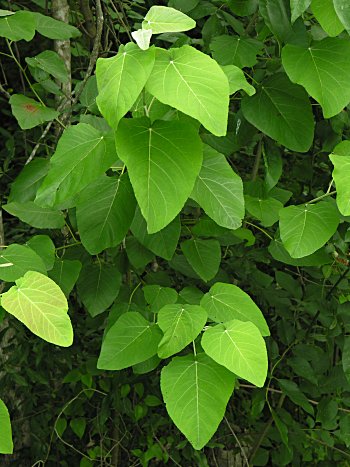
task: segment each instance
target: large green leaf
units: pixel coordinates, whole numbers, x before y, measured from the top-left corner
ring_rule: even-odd
[[[65,202],[74,196],[86,186],[103,174],[113,163],[117,158],[115,150],[113,138],[105,135],[90,125],[83,123],[68,127],[64,132],[58,143],[56,150],[50,161],[50,169],[41,186],[38,191],[36,201],[40,204],[47,206],[59,205]]]
[[[333,0],[312,0],[311,7],[314,15],[317,20],[320,24],[324,30],[329,36],[334,37],[341,33],[345,29],[339,18],[336,12],[334,7]]]
[[[10,193],[8,198],[8,202],[17,202],[21,203],[34,200],[38,188],[42,180],[49,170],[49,159],[34,158],[29,164],[25,165],[13,183],[12,182]]]
[[[44,263],[38,254],[36,253],[30,248],[26,246],[17,244],[11,244],[10,246],[0,252],[0,279],[9,282],[13,282],[23,276],[28,271],[36,271],[46,275],[46,268]]]
[[[208,130],[218,136],[225,136],[227,129],[229,94],[229,87],[226,75],[217,63],[207,55],[188,45],[184,45],[180,48],[172,48],[168,50],[157,48],[155,64],[149,79],[146,85],[146,89],[160,101],[171,106],[196,119]]]
[[[209,318],[216,322],[220,323],[230,321],[237,319],[244,322],[251,321],[260,331],[263,336],[266,336],[270,334],[267,324],[260,310],[249,296],[245,292],[235,285],[217,282],[217,283],[213,285],[208,293],[204,295],[200,303],[203,308],[205,308],[208,313]]]
[[[146,302],[151,305],[151,312],[158,313],[165,305],[173,304],[177,301],[178,297],[178,293],[173,289],[169,287],[165,287],[155,284],[150,285],[143,286],[143,291],[145,298]]]
[[[127,233],[133,219],[136,205],[134,194],[130,183],[127,174],[123,174],[120,178],[104,176],[92,183],[80,194],[76,212],[79,235],[84,246],[90,254],[97,254],[107,248],[117,246],[123,239]]]
[[[10,102],[13,115],[15,116],[21,129],[30,129],[47,121],[53,120],[58,117],[59,113],[54,109],[47,107],[40,103],[32,99],[20,94],[13,94],[10,98],[9,102]]]
[[[237,320],[234,320],[208,328],[204,333],[201,342],[203,349],[211,358],[231,371],[238,376],[245,379],[259,387],[263,386],[267,375],[268,363],[266,347],[264,340],[256,326],[251,322],[244,322]]]
[[[141,244],[151,251],[156,255],[168,260],[172,258],[176,249],[179,240],[181,229],[181,224],[179,216],[175,217],[175,219],[163,229],[153,234],[147,234],[147,225],[139,209],[136,209],[135,216],[131,225],[131,231]]]
[[[1,302],[2,307],[28,327],[33,333],[46,341],[60,346],[67,347],[73,343],[73,331],[70,319],[68,315],[68,304],[65,296],[57,284],[51,279],[37,272],[32,271],[28,271],[25,275],[17,280],[15,285],[8,291],[2,295]]]
[[[55,246],[51,238],[47,235],[35,235],[26,242],[27,247],[28,246],[40,256],[44,263],[47,270],[48,271],[52,269],[55,261]]]
[[[195,355],[189,355],[182,357],[175,357],[161,372],[161,390],[168,414],[178,428],[186,437],[195,449],[202,449],[215,433],[224,415],[228,401],[233,391],[235,379],[234,375],[225,368],[215,362],[203,353]]]
[[[78,284],[77,284],[79,296],[91,316],[93,317],[105,311],[113,302],[118,295],[122,277],[118,269],[112,265],[101,263],[100,261],[96,264],[85,264],[80,274]]]
[[[158,312],[158,325],[165,335],[159,343],[158,352],[159,357],[163,358],[167,358],[179,352],[194,340],[202,330],[207,320],[207,313],[204,308],[197,305],[192,305],[174,304],[165,306]]]
[[[261,131],[289,149],[301,152],[307,152],[311,145],[313,140],[314,123],[311,105],[305,92],[302,88],[291,83],[285,74],[279,73],[268,78],[264,81],[256,94],[251,97],[245,97],[242,101],[242,109],[244,117]]]
[[[336,232],[339,222],[339,213],[334,203],[322,201],[316,204],[306,204],[295,206],[289,206],[280,210],[280,232],[282,243],[292,258],[299,258],[310,255],[323,246],[332,236]]]
[[[18,11],[13,14],[9,16],[4,16],[0,18],[0,37],[4,37],[12,41],[16,41],[24,39],[28,42],[32,40],[34,36],[35,32],[36,23],[34,18],[31,12],[27,11]]]
[[[240,68],[251,67],[257,63],[257,54],[261,51],[263,44],[254,39],[237,36],[222,35],[214,37],[214,38],[210,44],[210,48],[214,59],[217,60],[220,65],[234,65]]]
[[[67,297],[69,295],[78,279],[82,266],[81,262],[77,260],[66,260],[56,259],[53,267],[49,273],[49,275],[60,287]]]
[[[153,34],[156,34],[170,32],[177,32],[186,31],[192,29],[196,26],[196,22],[191,18],[183,13],[171,7],[159,6],[154,5],[148,11],[142,24],[142,29],[151,29]]]
[[[181,248],[187,260],[197,274],[206,282],[212,279],[218,272],[221,260],[221,249],[220,244],[217,240],[209,239],[211,240],[191,239],[181,243]]]
[[[96,74],[99,93],[96,102],[102,114],[112,128],[117,128],[119,121],[131,108],[137,99],[148,79],[153,67],[155,58],[155,52],[154,48],[143,51],[135,43],[129,43],[120,47],[117,55],[110,58],[99,58],[96,67]]]
[[[321,41],[316,42],[310,47],[304,48],[289,44],[285,46],[282,52],[282,59],[283,65],[290,79],[294,82],[304,86],[308,93],[321,105],[323,112],[325,118],[329,118],[339,113],[350,102],[350,82],[348,78],[350,73],[350,42],[339,38],[326,38]]]
[[[243,186],[241,179],[232,169],[224,156],[220,154],[205,144],[204,149],[204,157],[202,167],[197,179],[193,190],[191,196],[218,225],[231,229],[236,229],[240,227],[244,216],[244,209]]]
[[[337,145],[333,152],[329,157],[334,166],[334,169],[332,175],[336,185],[337,193],[337,204],[340,212],[345,216],[350,216],[350,141],[344,141]]]
[[[13,454],[13,447],[12,434],[11,423],[9,413],[7,408],[4,402],[0,398],[0,454]]]
[[[101,352],[98,360],[97,367],[101,369],[114,370],[120,370],[144,361],[156,355],[159,342],[161,340],[162,334],[157,325],[146,320],[140,313],[134,312],[127,312],[122,315],[111,327],[107,332],[102,344]]]
[[[5,211],[17,217],[22,221],[32,226],[40,229],[47,228],[51,229],[62,228],[65,223],[64,217],[61,211],[39,206],[32,201],[28,201],[23,203],[13,202],[2,206]]]
[[[147,117],[136,119],[125,119],[120,122],[116,137],[116,143],[118,155],[126,165],[135,194],[143,216],[147,222],[148,233],[154,233],[162,229],[172,221],[182,208],[191,193],[202,162],[202,144],[197,132],[192,126],[180,121],[165,121],[157,120],[152,125]]]
[[[350,3],[346,0],[333,0],[335,10],[340,20],[344,26],[347,31],[350,32]]]
[[[311,0],[290,0],[291,16],[291,20],[293,24],[298,17],[299,17],[307,10],[311,3]]]

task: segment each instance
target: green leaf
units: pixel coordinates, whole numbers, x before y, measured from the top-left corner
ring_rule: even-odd
[[[225,367],[238,376],[245,379],[259,387],[263,386],[267,376],[268,364],[267,354],[265,342],[258,329],[252,322],[244,322],[237,320],[234,320],[208,328],[204,333],[201,342],[204,351],[214,360]]]
[[[65,296],[57,284],[49,278],[37,272],[32,271],[28,271],[25,275],[17,280],[15,285],[8,291],[2,295],[1,304],[6,311],[13,315],[32,331],[36,335],[48,342],[65,347],[72,345],[73,341],[73,331],[70,319],[68,315],[68,304]]]
[[[0,19],[0,37],[5,37],[11,41],[26,40],[27,42],[32,40],[35,34],[35,29],[36,25],[35,20],[31,12],[27,11],[18,11],[8,16],[2,16]]]
[[[245,202],[247,211],[254,217],[260,221],[262,225],[267,227],[271,226],[278,221],[279,217],[279,212],[283,205],[280,201],[272,197],[263,198],[259,198],[249,195],[245,195]]]
[[[50,169],[41,186],[38,191],[36,201],[40,204],[46,206],[60,205],[74,196],[80,191],[105,172],[113,163],[117,158],[114,146],[113,138],[105,135],[88,124],[81,123],[68,127],[64,132],[58,143],[56,150],[50,161]]]
[[[335,10],[340,20],[347,31],[350,32],[350,5],[348,1],[346,0],[333,0]]]
[[[153,48],[146,51],[141,50],[135,43],[129,43],[120,47],[117,55],[110,58],[99,58],[97,62],[96,69],[97,84],[99,92],[96,102],[102,114],[112,128],[116,129],[120,120],[132,107],[145,85],[153,68],[155,57],[155,49]]]
[[[131,231],[140,243],[156,255],[168,260],[172,258],[176,249],[179,240],[181,229],[181,225],[179,216],[175,217],[175,219],[163,229],[156,233],[148,235],[146,222],[142,216],[140,210],[136,209],[135,216],[131,226]]]
[[[311,105],[305,92],[302,88],[291,83],[285,74],[281,73],[277,73],[264,81],[256,94],[251,97],[245,97],[242,101],[242,111],[245,118],[253,125],[261,131],[279,143],[294,151],[303,152],[308,151],[313,141],[314,123]]]
[[[51,121],[58,117],[59,113],[54,109],[49,108],[38,102],[32,99],[20,94],[13,94],[9,100],[13,114],[17,120],[20,127],[24,130],[33,128],[47,121]]]
[[[157,348],[162,336],[161,332],[156,324],[148,322],[140,313],[134,312],[127,312],[120,317],[107,332],[102,344],[101,352],[96,366],[100,369],[113,370],[120,370],[147,360],[157,353]]]
[[[349,383],[350,383],[350,336],[345,336],[344,339],[344,343],[342,353],[342,366],[345,376]]]
[[[113,302],[118,295],[122,277],[119,271],[115,266],[99,262],[96,264],[85,264],[80,274],[78,284],[77,284],[79,296],[90,315],[93,317],[105,311]]]
[[[144,50],[148,50],[150,46],[150,42],[152,35],[152,31],[151,29],[147,30],[143,29],[138,29],[137,31],[133,31],[131,34],[132,37],[135,41],[140,49]]]
[[[313,14],[324,30],[329,36],[334,37],[341,33],[344,29],[344,28],[336,12],[333,4],[333,0],[312,0],[311,6]]]
[[[333,235],[336,231],[339,223],[339,216],[337,208],[333,203],[322,201],[316,204],[308,204],[296,206],[289,206],[280,210],[280,231],[282,243],[292,258],[300,258],[310,255],[323,246]]]
[[[190,11],[194,9],[198,4],[200,0],[169,0],[168,3],[169,6],[181,11],[185,13]]]
[[[210,49],[215,60],[217,60],[220,65],[234,65],[241,68],[254,66],[257,62],[257,54],[261,51],[263,44],[254,39],[237,36],[222,35],[214,37],[214,38],[210,44]]]
[[[151,312],[158,313],[160,309],[169,304],[173,304],[177,301],[178,297],[178,293],[173,289],[169,287],[163,287],[159,285],[146,285],[143,289],[144,296],[147,303],[151,305]]]
[[[186,31],[192,29],[196,26],[196,22],[194,20],[183,13],[173,8],[162,6],[157,6],[153,5],[148,11],[142,24],[142,29],[151,29],[153,34],[158,34],[168,32],[177,32]]]
[[[314,253],[305,257],[296,259],[292,258],[287,251],[283,246],[282,242],[278,239],[271,241],[271,242],[268,248],[269,252],[274,259],[283,263],[295,266],[318,266],[331,263],[333,260],[327,253],[324,248],[318,250]]]
[[[260,310],[249,296],[245,292],[235,285],[217,282],[217,283],[213,285],[208,293],[204,295],[200,303],[203,308],[205,308],[208,313],[209,318],[216,322],[220,323],[230,321],[237,319],[243,322],[251,321],[260,331],[263,336],[267,336],[270,335],[269,329],[265,320]]]
[[[165,306],[158,312],[158,325],[163,332],[164,335],[158,346],[158,355],[162,358],[167,358],[179,352],[194,340],[202,330],[207,320],[207,314],[204,308],[197,305],[190,305],[174,304]]]
[[[28,201],[23,203],[13,202],[2,206],[4,210],[12,215],[18,217],[22,221],[36,228],[41,229],[45,228],[54,229],[62,228],[65,223],[64,217],[61,211],[39,206],[32,201]]]
[[[188,262],[199,276],[206,282],[214,278],[217,273],[218,272],[221,260],[221,250],[220,243],[216,240],[189,239],[181,243],[181,248]]]
[[[277,415],[276,411],[271,408],[271,414],[276,427],[280,435],[282,441],[287,447],[288,449],[289,445],[288,432],[288,428],[284,422],[282,422],[281,418]]]
[[[22,203],[34,200],[38,188],[42,180],[49,170],[49,159],[34,158],[29,164],[25,165],[11,186],[11,190],[8,199],[8,203],[15,202]]]
[[[339,113],[350,102],[350,82],[348,78],[350,73],[350,42],[339,38],[326,38],[321,41],[315,42],[312,47],[304,48],[289,44],[284,47],[282,53],[282,63],[290,79],[294,82],[304,86],[308,93],[321,105],[324,117],[329,118]]]
[[[343,141],[337,145],[330,156],[329,156],[334,168],[332,175],[336,185],[337,193],[337,205],[342,215],[346,216],[350,216],[350,182],[349,184],[350,176],[350,141]]]
[[[314,411],[312,406],[305,395],[294,381],[292,381],[285,379],[278,379],[278,382],[283,393],[287,395],[295,404],[303,408],[306,412],[312,416],[314,415]]]
[[[72,419],[70,423],[70,426],[73,432],[77,435],[79,439],[83,439],[82,438],[85,432],[86,426],[86,419],[84,418],[74,418],[76,419]]]
[[[252,14],[256,11],[258,5],[258,1],[256,0],[226,0],[230,9],[237,15],[240,16],[248,16]]]
[[[13,449],[12,432],[10,418],[8,410],[4,402],[0,398],[0,454],[13,454]]]
[[[230,95],[233,94],[239,90],[243,90],[250,96],[254,95],[256,91],[254,87],[250,85],[246,79],[242,70],[234,65],[226,65],[221,67],[226,75],[228,79],[229,85],[229,91]]]
[[[68,78],[68,74],[64,62],[60,56],[55,52],[50,50],[46,50],[32,58],[28,57],[25,58],[26,62],[32,67],[41,69],[50,74],[58,80],[63,83],[67,82]]]
[[[81,36],[80,31],[75,27],[65,23],[66,22],[59,21],[49,16],[46,16],[40,13],[32,12],[32,15],[36,22],[36,30],[42,35],[51,39],[66,40],[72,38],[76,38]]]
[[[154,257],[154,254],[142,245],[136,238],[132,236],[128,236],[125,241],[125,248],[128,259],[133,267],[137,269],[144,269],[146,265],[152,261]]]
[[[135,194],[143,216],[147,223],[148,234],[158,232],[170,223],[180,211],[191,193],[202,162],[202,144],[196,130],[188,124],[178,121],[164,121],[158,120],[151,125],[150,121],[146,117],[137,119],[125,119],[121,121],[116,136],[116,144],[118,155],[126,165]]]
[[[186,437],[195,449],[202,449],[215,433],[224,415],[228,401],[234,389],[235,378],[232,373],[216,363],[203,353],[196,356],[190,355],[182,357],[176,357],[161,371],[161,390],[168,414],[178,428]]]
[[[228,108],[229,100],[229,87],[226,75],[217,63],[207,55],[188,45],[184,45],[180,48],[172,48],[168,50],[157,48],[155,64],[145,89],[163,103],[167,104],[196,119],[210,132],[218,136],[225,136],[227,129]]]
[[[0,279],[9,282],[13,282],[20,278],[28,271],[36,271],[46,275],[46,268],[44,263],[40,257],[32,250],[30,248],[23,245],[16,244],[12,244],[0,252]]]
[[[50,270],[49,275],[60,287],[66,296],[70,296],[69,295],[78,279],[82,266],[81,262],[77,260],[66,260],[56,259],[53,268]]]
[[[47,235],[36,235],[29,239],[26,243],[27,247],[28,246],[39,255],[42,259],[44,263],[47,270],[48,271],[52,269],[55,261],[55,246],[51,238]]]
[[[291,16],[291,22],[294,23],[298,17],[299,17],[307,10],[311,3],[311,0],[290,0]]]
[[[241,178],[235,173],[227,161],[225,157],[206,145],[204,145],[204,157],[202,167],[197,179],[193,190],[191,196],[218,225],[231,229],[236,229],[241,226],[244,215],[244,209],[243,186]]]
[[[123,174],[120,178],[114,177],[101,177],[87,187],[79,196],[76,213],[79,233],[82,242],[87,251],[91,254],[97,254],[106,249],[117,246],[124,238],[128,231],[134,216],[136,203],[132,188],[127,174]]]

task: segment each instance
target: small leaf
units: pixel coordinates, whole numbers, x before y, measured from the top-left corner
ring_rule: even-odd
[[[350,5],[348,1],[349,0],[333,0],[335,10],[340,20],[349,34],[350,31]]]
[[[298,17],[299,17],[307,10],[311,3],[311,0],[290,0],[291,14],[291,22],[294,23]]]
[[[310,255],[323,246],[333,235],[336,231],[339,223],[339,216],[338,211],[335,205],[326,201],[322,201],[316,204],[308,204],[296,206],[291,206],[281,209],[280,214],[280,232],[282,241],[284,246],[292,258],[300,258]]]
[[[223,36],[216,36],[210,44],[210,49],[214,59],[218,61],[219,64],[223,66],[228,65],[234,65],[239,68],[250,67],[254,66],[257,62],[257,54],[263,49],[263,44],[254,39],[237,36],[221,35]]]
[[[38,188],[42,180],[49,170],[49,159],[34,158],[29,164],[25,165],[11,186],[11,190],[8,199],[8,203],[15,202],[22,203],[34,200]]]
[[[186,31],[192,29],[196,26],[196,22],[191,18],[183,13],[173,8],[162,6],[157,6],[153,5],[148,11],[142,24],[142,27],[144,30],[151,29],[153,34],[157,34],[169,32],[177,32]]]
[[[109,58],[99,58],[96,67],[96,74],[99,93],[97,97],[96,102],[102,114],[112,128],[116,129],[120,120],[132,107],[145,85],[154,65],[155,55],[154,47],[144,52],[139,46],[133,43],[129,43],[120,47],[116,56]]]
[[[55,246],[51,238],[47,235],[35,235],[26,242],[26,245],[30,247],[34,251],[41,257],[44,263],[47,270],[48,271],[52,269],[55,261]]]
[[[329,36],[334,37],[340,34],[344,29],[343,25],[339,19],[334,7],[333,0],[312,0],[311,7],[316,19],[327,34]]]
[[[228,401],[233,391],[235,379],[234,375],[225,368],[215,362],[203,353],[196,356],[190,355],[182,357],[176,357],[161,371],[161,390],[168,414],[178,428],[186,437],[195,449],[202,449],[215,433],[224,415]]]
[[[77,435],[79,439],[83,439],[82,438],[85,432],[86,426],[86,419],[84,418],[74,418],[76,419],[72,419],[70,423],[70,426],[73,432]]]
[[[139,118],[137,119],[125,119],[120,122],[116,137],[116,144],[118,155],[127,166],[130,179],[143,216],[147,222],[148,233],[156,233],[168,225],[180,211],[191,193],[202,162],[202,146],[198,133],[192,126],[180,121],[164,121],[158,120],[151,124],[148,118]]]
[[[236,15],[241,16],[248,16],[252,14],[256,11],[258,4],[258,0],[227,0],[228,5],[229,7]]]
[[[13,94],[10,98],[9,102],[10,102],[13,115],[14,115],[17,120],[20,127],[24,130],[33,128],[47,121],[51,121],[58,117],[59,113],[54,109],[49,108],[38,102],[32,99],[20,94]]]
[[[12,432],[10,418],[8,410],[4,402],[0,398],[0,431],[1,429],[0,436],[0,454],[13,454],[13,449]]]
[[[151,305],[151,312],[158,313],[160,309],[169,304],[173,304],[177,301],[178,297],[178,293],[173,289],[169,287],[163,287],[159,285],[146,285],[143,289],[144,296],[147,303]]]
[[[156,61],[146,86],[147,91],[163,103],[167,104],[196,119],[209,131],[218,136],[226,135],[227,127],[229,96],[229,87],[226,75],[217,63],[207,55],[187,45],[177,48],[167,50],[156,48]]]
[[[77,284],[79,296],[91,316],[94,317],[103,312],[110,306],[118,295],[121,282],[121,274],[115,266],[99,262],[96,264],[85,264],[80,274],[78,284]]]
[[[267,374],[268,364],[266,346],[258,328],[252,322],[243,322],[238,320],[234,320],[208,328],[204,333],[201,343],[204,350],[209,356],[219,364],[224,366],[239,377],[243,378],[259,387],[263,387]]]
[[[139,47],[140,49],[145,50],[149,49],[150,45],[150,41],[152,36],[152,29],[138,29],[137,31],[133,31],[131,34],[133,38]]]
[[[228,79],[229,85],[229,90],[230,94],[234,94],[236,92],[241,89],[243,90],[250,96],[254,95],[256,92],[255,88],[251,85],[247,81],[242,70],[234,65],[226,65],[221,67],[226,75]]]
[[[312,110],[311,105],[305,92],[302,88],[291,83],[285,74],[281,73],[277,73],[264,81],[255,96],[249,97],[245,97],[242,101],[242,110],[244,117],[261,131],[286,147],[295,151],[302,152],[308,151],[313,141],[314,125]]]
[[[67,82],[68,78],[67,70],[65,66],[64,62],[60,56],[55,52],[50,50],[46,50],[32,58],[26,57],[26,61],[30,66],[35,68],[39,68],[50,74],[57,79],[63,83]]]
[[[200,304],[208,313],[209,318],[216,322],[220,323],[237,319],[244,322],[251,321],[260,331],[263,336],[268,336],[270,333],[266,322],[260,310],[249,296],[249,295],[235,285],[217,282],[217,283],[213,285],[208,293],[204,295]]]
[[[147,234],[147,226],[146,222],[142,216],[138,208],[135,213],[135,216],[131,226],[131,231],[140,243],[156,255],[168,260],[171,260],[176,249],[180,235],[181,225],[179,216],[175,217],[175,219],[163,229],[153,234]]]
[[[50,229],[55,229],[62,228],[65,223],[63,212],[52,209],[39,206],[32,201],[28,201],[23,203],[13,202],[2,206],[4,210],[12,215],[18,217],[22,221],[36,228],[41,229],[45,228]]]
[[[206,145],[204,145],[204,157],[202,167],[197,179],[193,190],[191,196],[218,225],[231,229],[236,229],[241,226],[244,215],[244,209],[243,186],[241,178],[236,174],[230,166],[225,157]]]
[[[206,282],[212,279],[218,272],[221,260],[221,250],[219,242],[216,240],[210,240],[190,239],[181,243],[181,248],[188,262],[200,277]]]
[[[63,260],[57,259],[55,262],[53,267],[49,273],[49,275],[60,287],[67,297],[69,295],[78,279],[82,266],[79,260]]]
[[[342,353],[342,367],[346,378],[349,383],[350,383],[350,336],[345,336],[344,339],[344,343]]]
[[[68,315],[68,304],[65,296],[57,284],[49,278],[37,272],[32,271],[28,271],[25,275],[17,280],[15,285],[8,291],[2,295],[1,304],[6,311],[13,315],[24,324],[36,335],[50,343],[65,347],[72,345],[73,341],[73,331],[70,319]]]
[[[162,336],[161,332],[156,324],[148,322],[140,313],[134,312],[126,312],[113,325],[108,331],[103,341],[101,351],[97,365],[98,369],[116,370],[120,370],[147,360],[157,353],[157,347]]]
[[[158,312],[158,325],[163,332],[164,335],[158,346],[158,355],[162,358],[167,358],[181,351],[196,338],[203,328],[207,320],[207,314],[204,308],[197,305],[190,305],[174,304],[165,306]]]
[[[80,193],[76,212],[78,229],[81,240],[84,246],[90,254],[97,254],[106,249],[117,246],[124,238],[128,231],[134,216],[136,203],[132,188],[127,174],[123,174],[120,178],[103,176],[92,183],[82,192]]]
[[[287,395],[291,400],[293,402],[297,405],[303,408],[306,412],[312,416],[314,415],[314,410],[312,406],[305,395],[294,381],[290,381],[286,379],[279,379],[278,382],[283,393]]]
[[[336,185],[337,193],[337,205],[342,215],[346,216],[350,216],[350,185],[349,181],[350,173],[350,141],[343,141],[336,146],[332,153],[329,157],[334,166],[334,169],[332,175]]]
[[[304,86],[308,93],[321,105],[324,117],[329,118],[339,113],[350,102],[350,82],[348,78],[350,73],[350,45],[349,41],[338,38],[326,38],[321,41],[317,41],[311,47],[305,48],[289,44],[284,47],[282,53],[282,63],[291,81]]]
[[[66,23],[62,21],[59,21],[49,16],[46,16],[40,13],[33,12],[31,13],[36,23],[36,30],[42,35],[51,39],[62,40],[67,40],[71,38],[76,38],[81,36],[79,29]]]
[[[44,263],[40,257],[31,249],[23,245],[16,244],[12,244],[0,252],[0,279],[9,282],[13,282],[20,278],[28,271],[36,271],[46,275],[46,268]]]

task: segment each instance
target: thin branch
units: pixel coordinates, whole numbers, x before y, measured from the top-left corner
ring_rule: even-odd
[[[245,451],[236,434],[225,416],[224,419],[231,433],[235,439],[240,449],[244,460],[247,466],[248,467],[249,467],[250,464]]]

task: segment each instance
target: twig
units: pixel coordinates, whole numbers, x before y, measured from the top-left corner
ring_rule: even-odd
[[[224,419],[231,433],[235,439],[240,449],[245,462],[247,466],[248,467],[249,467],[250,464],[245,451],[236,434],[225,416]]]
[[[2,84],[0,84],[0,92],[8,99],[10,99],[11,95],[5,90]]]
[[[257,148],[254,164],[251,176],[251,180],[254,181],[255,181],[257,176],[260,164],[261,157],[262,151],[262,140],[260,139],[258,143]]]

